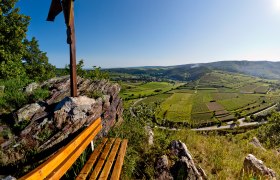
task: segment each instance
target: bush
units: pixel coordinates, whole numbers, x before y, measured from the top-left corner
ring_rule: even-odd
[[[274,148],[280,146],[280,132],[279,134],[280,126],[280,113],[276,112],[274,112],[269,119],[268,123],[264,125],[258,129],[258,136],[261,142],[264,143],[265,143],[266,146],[270,148]]]
[[[47,89],[37,89],[31,94],[30,99],[31,101],[35,101],[40,100],[40,101],[44,100],[48,97],[50,96],[50,91]]]

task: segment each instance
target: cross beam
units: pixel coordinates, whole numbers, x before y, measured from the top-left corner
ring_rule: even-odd
[[[70,76],[71,96],[76,98],[77,94],[77,84],[76,63],[76,41],[75,37],[74,16],[74,0],[52,0],[52,1],[47,19],[47,21],[54,21],[55,17],[61,12],[63,11],[66,25],[67,27],[67,43],[69,44],[70,50]]]

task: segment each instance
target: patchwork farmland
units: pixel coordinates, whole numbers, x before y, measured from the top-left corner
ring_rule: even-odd
[[[126,97],[131,97],[131,94],[145,96],[146,94],[146,98],[142,100],[140,104],[157,104],[156,119],[158,123],[166,122],[179,123],[186,123],[194,126],[198,126],[218,122],[230,121],[243,116],[249,115],[262,110],[271,106],[280,100],[279,95],[274,92],[269,92],[270,84],[262,81],[261,79],[238,74],[232,74],[215,71],[204,76],[195,82],[185,83],[177,83],[173,84],[162,82],[153,82],[139,85],[134,88],[133,84],[128,86],[123,96]],[[156,92],[154,91],[160,88],[160,91]]]

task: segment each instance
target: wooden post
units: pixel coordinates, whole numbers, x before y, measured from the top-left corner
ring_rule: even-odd
[[[70,17],[70,22],[67,31],[70,32],[70,36],[71,40],[72,41],[68,42],[70,47],[70,77],[71,95],[72,97],[76,97],[77,95],[77,81],[76,64],[76,40],[75,35],[74,18],[74,2],[71,0],[69,1],[71,1]]]
[[[71,95],[72,97],[76,97],[77,95],[77,83],[76,64],[76,41],[75,36],[74,17],[74,1],[72,0],[65,0],[63,1],[62,2],[62,6],[65,18],[65,22],[67,27],[67,43],[69,44],[70,52],[70,77]]]
[[[67,27],[67,43],[69,44],[70,50],[70,82],[71,96],[76,98],[77,94],[77,83],[76,62],[76,41],[75,37],[74,16],[74,0],[52,0],[47,20],[50,21],[54,21],[55,17],[61,12],[63,11],[66,25]]]
[[[67,28],[67,43],[69,44],[70,52],[70,81],[71,95],[72,97],[76,97],[77,95],[77,83],[76,64],[76,41],[75,36],[74,17],[74,1],[72,0],[63,0],[62,3],[62,8],[64,13],[65,21]]]

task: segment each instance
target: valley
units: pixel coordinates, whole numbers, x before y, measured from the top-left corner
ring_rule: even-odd
[[[122,88],[123,88],[121,96],[126,100],[124,104],[128,104],[136,99],[146,97],[136,104],[152,104],[156,105],[156,118],[155,123],[159,125],[167,126],[196,128],[216,125],[220,126],[225,125],[229,122],[239,123],[238,119],[246,117],[246,122],[253,122],[261,120],[256,118],[254,114],[271,107],[275,107],[280,99],[280,95],[277,89],[273,88],[279,83],[275,80],[266,80],[259,78],[241,74],[221,71],[211,71],[213,72],[207,73],[197,80],[188,82],[143,82],[122,82]],[[271,108],[270,111],[271,111],[276,108]]]
[[[157,175],[157,170],[154,168],[159,156],[167,152],[170,142],[175,139],[179,139],[186,144],[188,148],[193,154],[194,162],[204,169],[208,179],[248,179],[257,177],[253,175],[244,175],[242,171],[244,158],[249,154],[253,154],[262,160],[266,165],[274,170],[278,174],[280,173],[279,162],[279,135],[276,135],[279,130],[279,106],[280,96],[279,81],[276,79],[266,79],[241,73],[218,70],[206,70],[192,80],[185,81],[177,79],[153,78],[153,74],[138,75],[130,72],[130,76],[127,75],[117,81],[122,85],[121,95],[124,100],[125,116],[128,121],[125,121],[123,126],[112,131],[116,134],[126,132],[125,137],[130,137],[133,141],[129,150],[131,163],[126,164],[126,175],[133,172],[140,175],[135,177],[151,179]],[[251,141],[255,138],[259,139],[261,145],[257,146]],[[139,162],[138,169],[133,169],[133,163]],[[182,73],[178,71],[172,77],[178,77]],[[150,69],[141,68],[141,71],[150,71]],[[148,139],[153,142],[147,146]],[[146,131],[148,126],[151,131]]]

